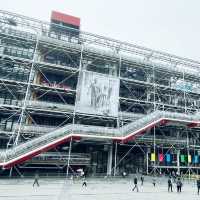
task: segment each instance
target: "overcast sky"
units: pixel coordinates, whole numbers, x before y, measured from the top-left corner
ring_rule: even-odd
[[[81,28],[82,30],[106,36],[140,45],[158,50],[159,50],[200,61],[200,49],[199,45],[200,41],[200,0],[0,0],[0,9],[11,11],[32,17],[47,21],[50,19],[51,10],[55,10],[63,12],[67,14],[73,15],[81,18]]]

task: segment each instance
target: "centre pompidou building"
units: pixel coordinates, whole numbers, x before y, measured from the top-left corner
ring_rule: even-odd
[[[200,63],[196,61],[109,38],[81,31],[79,18],[53,11],[50,22],[46,22],[1,10],[0,15],[0,149],[0,165],[2,174],[23,173],[29,172],[37,169],[43,172],[70,173],[75,172],[81,168],[90,175],[106,174],[111,175],[118,175],[124,171],[131,173],[139,172],[144,173],[169,173],[173,171],[179,174],[197,174],[200,167],[200,148],[199,133],[200,117],[199,113],[200,103],[200,80],[199,71]]]

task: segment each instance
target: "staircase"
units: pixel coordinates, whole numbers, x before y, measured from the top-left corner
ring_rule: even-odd
[[[27,142],[19,144],[19,145],[11,148],[4,151],[0,152],[0,165],[4,168],[9,168],[15,165],[23,162],[30,159],[35,156],[47,151],[61,144],[74,139],[78,139],[79,140],[84,137],[92,139],[104,139],[113,140],[121,142],[126,142],[130,140],[134,140],[138,136],[145,134],[146,131],[157,125],[164,125],[169,122],[176,122],[190,126],[192,123],[192,127],[196,126],[200,124],[199,115],[191,115],[161,111],[156,111],[120,128],[109,128],[105,127],[89,126],[77,124],[72,125],[72,124],[63,127],[33,139]]]

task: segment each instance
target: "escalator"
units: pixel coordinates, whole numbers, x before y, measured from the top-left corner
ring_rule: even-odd
[[[182,124],[186,125],[190,127],[198,126],[200,123],[199,119],[199,115],[189,115],[180,113],[176,113],[161,111],[155,111],[131,123],[119,128],[112,128],[92,126],[88,126],[79,124],[69,125],[63,126],[63,127],[28,141],[29,142],[22,143],[9,149],[0,152],[0,165],[4,168],[10,168],[15,165],[21,163],[34,157],[42,153],[54,148],[59,145],[70,141],[71,140],[80,140],[81,138],[97,139],[111,140],[119,142],[125,143],[138,137],[155,126],[164,125],[167,123],[173,123]]]

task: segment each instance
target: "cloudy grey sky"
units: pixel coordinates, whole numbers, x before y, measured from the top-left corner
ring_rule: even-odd
[[[90,32],[115,38],[123,41],[127,41],[132,43],[159,50],[200,61],[200,49],[199,45],[200,41],[200,28],[199,24],[200,18],[200,0],[0,0],[0,9],[7,10],[43,20],[49,21],[51,10],[55,10],[76,16],[81,17],[81,29]]]

